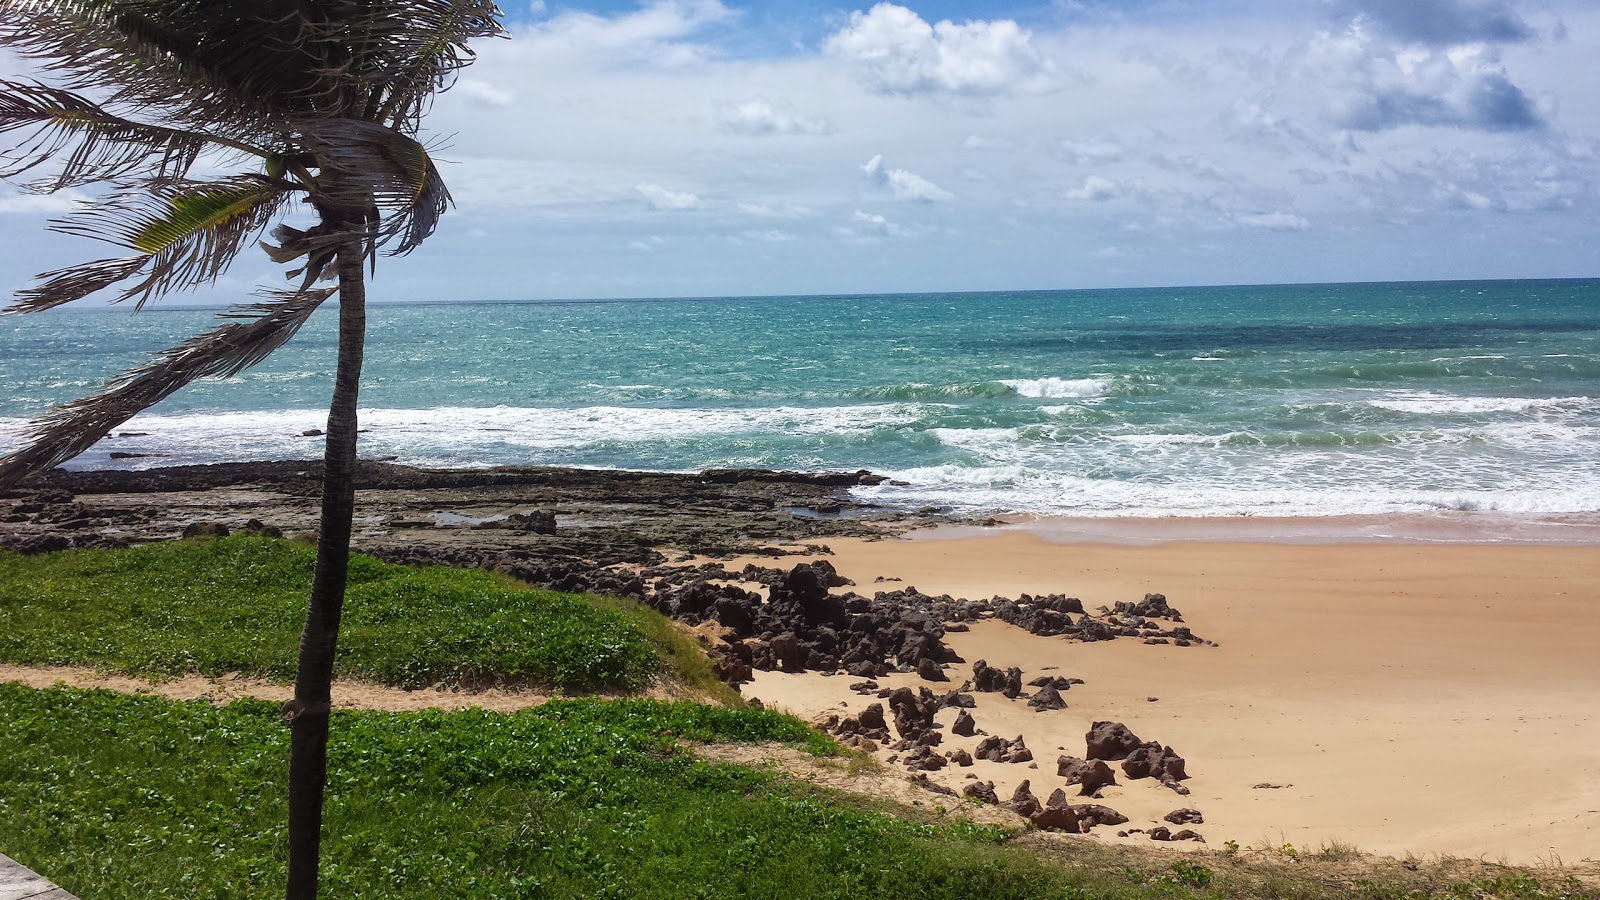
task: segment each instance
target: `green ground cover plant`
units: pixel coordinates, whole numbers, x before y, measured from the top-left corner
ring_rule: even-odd
[[[312,547],[277,539],[235,536],[153,544],[122,550],[77,550],[33,556],[0,553],[0,661],[38,665],[82,665],[145,676],[244,673],[286,681],[292,677],[314,561]],[[643,687],[666,659],[686,656],[680,641],[656,614],[632,605],[527,588],[488,572],[440,567],[410,568],[353,554],[336,673],[403,687],[492,682],[546,686],[572,691],[631,691]]]
[[[840,749],[792,717],[761,710],[645,700],[576,699],[508,714],[476,710],[395,713],[338,711],[332,735],[323,879],[328,896],[507,898],[948,898],[1371,897],[1590,900],[1600,895],[1565,877],[1520,871],[1472,879],[1360,867],[1328,876],[1281,862],[1256,863],[1220,854],[1180,859],[1080,841],[1052,841],[878,806],[772,773],[699,758],[687,749],[698,743],[781,741],[825,757]],[[281,788],[288,737],[276,704],[244,700],[226,706],[60,688],[40,690],[0,683],[0,849],[87,899],[160,897],[270,898],[281,891],[285,847]]]

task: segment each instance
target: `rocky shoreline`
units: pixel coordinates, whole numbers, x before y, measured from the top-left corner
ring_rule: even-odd
[[[365,461],[358,471],[354,548],[390,562],[484,568],[557,590],[602,593],[634,599],[701,631],[728,682],[747,682],[753,670],[838,672],[864,678],[914,670],[930,681],[946,680],[941,668],[962,661],[943,641],[946,632],[995,617],[1035,634],[1092,642],[1122,638],[1187,646],[1200,642],[1159,594],[1090,614],[1075,598],[1062,596],[974,599],[922,595],[913,585],[864,595],[832,589],[853,585],[825,561],[785,567],[753,565],[732,572],[716,560],[827,552],[821,541],[836,537],[877,539],[958,520],[937,509],[898,512],[852,498],[847,489],[886,480],[867,471],[826,474],[723,469],[689,474],[518,467],[442,471]],[[280,461],[117,471],[53,471],[0,495],[0,547],[23,552],[124,545],[236,530],[292,536],[315,533],[321,464],[311,461]]]

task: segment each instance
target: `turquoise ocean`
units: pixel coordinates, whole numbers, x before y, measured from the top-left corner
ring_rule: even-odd
[[[870,469],[903,482],[860,491],[883,502],[961,511],[1082,516],[1306,516],[1468,510],[1544,515],[1600,513],[1600,280],[1558,280],[568,302],[372,304],[362,400],[362,454],[426,466],[550,465],[680,471],[732,466],[804,470]],[[71,465],[80,469],[319,456],[320,444],[300,433],[323,425],[333,366],[335,313],[329,308],[266,363],[233,379],[195,384],[132,421]],[[85,393],[148,354],[213,325],[215,309],[110,307],[0,318],[0,448],[16,445],[29,418]]]

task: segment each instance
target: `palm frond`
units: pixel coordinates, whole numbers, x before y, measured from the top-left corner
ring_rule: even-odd
[[[33,424],[27,445],[0,460],[0,486],[11,485],[29,474],[49,469],[82,453],[128,419],[155,404],[196,379],[204,377],[229,378],[260,362],[297,333],[317,307],[337,291],[333,288],[313,290],[270,292],[263,302],[234,308],[222,316],[231,321],[156,355],[149,362],[112,380],[101,393],[60,406]]]
[[[117,178],[142,167],[150,177],[181,178],[213,139],[201,133],[141,124],[112,114],[99,105],[73,93],[39,84],[0,79],[0,133],[25,132],[18,145],[0,152],[0,178],[12,178],[55,158],[61,163],[45,190],[57,190]]]
[[[351,31],[363,37],[356,47],[363,79],[373,90],[374,104],[368,117],[413,134],[432,94],[448,85],[455,73],[476,59],[468,43],[474,39],[507,35],[499,20],[503,14],[492,0],[406,0],[356,9],[350,19]]]
[[[320,190],[332,206],[363,211],[376,207],[379,211],[371,239],[377,247],[399,241],[388,253],[395,256],[409,253],[431,235],[453,200],[424,145],[394,129],[369,121],[357,119],[337,119],[318,123],[304,138],[316,154],[324,175]]]
[[[208,282],[223,274],[241,251],[254,242],[278,214],[294,188],[288,183],[262,176],[242,175],[227,181],[156,183],[117,194],[96,206],[51,224],[54,231],[109,242],[135,251],[149,260],[142,279],[123,291],[120,300],[136,299],[139,307],[155,295]]]
[[[110,90],[110,103],[159,113],[164,124],[226,126],[230,134],[260,137],[285,132],[287,119],[321,114],[357,115],[366,98],[348,71],[351,57],[340,21],[329,15],[331,7],[369,4],[285,0],[0,0],[0,46],[7,46],[61,77],[69,88]]]
[[[148,262],[149,256],[138,256],[98,260],[76,266],[43,273],[37,276],[43,283],[18,291],[16,301],[2,310],[0,314],[37,312],[72,302],[134,275]]]

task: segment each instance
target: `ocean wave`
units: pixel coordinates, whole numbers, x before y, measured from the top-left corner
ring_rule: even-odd
[[[879,400],[945,400],[971,398],[1021,397],[1039,399],[1092,399],[1104,396],[1110,388],[1110,380],[1102,378],[1064,379],[1056,376],[1036,379],[1009,379],[951,384],[938,384],[923,382],[910,382],[856,389],[849,396],[862,399]]]
[[[1594,397],[1541,398],[1474,397],[1437,394],[1417,394],[1409,396],[1366,400],[1366,405],[1386,410],[1420,415],[1510,413],[1544,410],[1579,411],[1595,407]]]
[[[1053,376],[1035,379],[1002,379],[998,383],[1004,385],[1021,397],[1058,399],[1071,398],[1097,398],[1105,395],[1110,387],[1110,380],[1102,378],[1065,379]]]
[[[1581,514],[1600,510],[1600,478],[1591,477],[1565,487],[1482,489],[1421,489],[1392,485],[1295,487],[1252,486],[1215,480],[1190,480],[1168,483],[1051,474],[1011,463],[982,466],[941,465],[885,472],[899,483],[857,488],[852,493],[879,502],[913,505],[932,504],[969,512],[1112,517],[1217,517],[1262,516],[1303,517],[1421,513],[1444,511],[1489,511],[1527,515]]]

